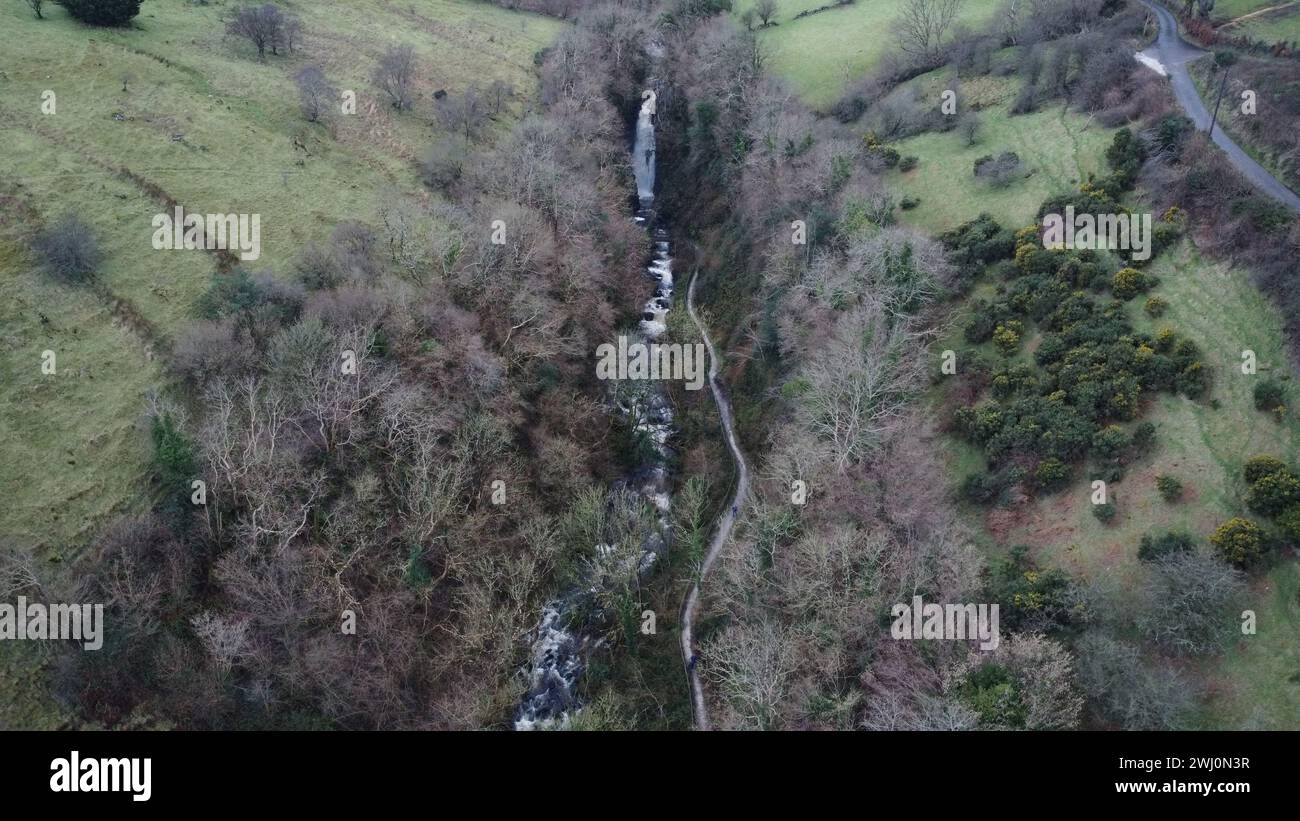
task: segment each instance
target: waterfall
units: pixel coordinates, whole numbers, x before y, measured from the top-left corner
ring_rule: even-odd
[[[576,589],[546,603],[536,628],[531,633],[531,659],[523,672],[529,687],[514,717],[515,730],[563,728],[581,707],[575,688],[584,669],[586,654],[603,640],[592,636],[588,624],[570,624],[572,615],[588,610],[579,606],[592,597],[593,589]],[[654,383],[643,394],[630,399],[631,406],[618,406],[616,412],[639,419],[638,429],[653,445],[654,456],[620,481],[651,503],[656,509],[658,528],[645,542],[635,572],[642,578],[652,569],[668,545],[671,477],[667,468],[671,452],[668,442],[673,432],[673,411],[661,387]],[[650,89],[643,91],[632,150],[632,161],[639,204],[634,218],[640,225],[652,222],[655,173],[655,124],[656,92]],[[638,328],[642,336],[651,341],[666,331],[666,316],[672,304],[674,284],[669,234],[656,225],[652,227],[653,255],[645,275],[656,284],[651,297],[644,306]]]
[[[642,94],[642,103],[638,117],[632,154],[633,166],[641,212],[648,212],[653,201],[654,193],[656,163],[655,158],[655,120],[657,96],[654,90],[646,89]],[[644,221],[644,215],[638,214],[639,221]]]

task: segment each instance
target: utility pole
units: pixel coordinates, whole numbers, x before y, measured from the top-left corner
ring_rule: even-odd
[[[1228,66],[1224,71],[1216,101],[1211,123],[1207,134],[1212,138],[1214,127],[1217,121],[1217,116],[1224,92],[1226,88],[1226,84],[1230,70]]]

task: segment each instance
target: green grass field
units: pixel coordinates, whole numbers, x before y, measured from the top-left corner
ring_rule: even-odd
[[[778,11],[773,19],[776,24],[759,31],[760,41],[767,54],[769,71],[785,80],[810,106],[826,109],[837,100],[848,84],[867,74],[885,53],[896,47],[890,28],[902,5],[900,0],[859,0],[853,4],[824,11],[799,20],[792,19],[799,12],[828,4],[829,0],[778,0]],[[973,26],[988,20],[997,9],[997,0],[964,0],[958,21]],[[732,12],[738,16],[754,5],[754,0],[738,0]]]
[[[1219,31],[1226,35],[1245,35],[1266,42],[1300,42],[1300,4],[1287,0],[1217,0],[1213,12],[1213,20],[1219,24]],[[1255,15],[1235,23],[1227,24],[1248,15]]]
[[[981,212],[988,212],[1004,225],[1018,227],[1031,222],[1040,204],[1050,196],[1076,189],[1088,174],[1104,171],[1104,150],[1114,134],[1090,118],[1054,106],[1030,114],[1010,116],[1006,113],[1015,84],[1005,80],[982,78],[962,84],[963,97],[981,102],[982,126],[977,143],[969,146],[957,129],[946,133],[925,133],[893,144],[902,156],[915,155],[920,164],[910,172],[891,171],[888,179],[900,196],[919,200],[919,206],[901,213],[903,221],[934,233],[947,230]],[[974,176],[973,167],[976,158],[1009,150],[1018,153],[1028,176],[998,189]],[[945,80],[933,74],[917,79],[926,98],[938,99]]]

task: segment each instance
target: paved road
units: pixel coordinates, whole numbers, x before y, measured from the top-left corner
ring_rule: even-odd
[[[701,586],[728,539],[736,518],[734,513],[747,498],[750,477],[746,461],[736,438],[732,410],[717,378],[719,362],[707,328],[697,315],[694,306],[694,288],[699,275],[693,275],[688,288],[687,310],[704,340],[710,360],[709,383],[717,406],[729,449],[736,464],[738,478],[734,495],[725,511],[718,521],[716,530],[703,560],[698,577],[683,602],[681,621],[681,650],[691,689],[695,728],[701,730],[711,729],[698,670],[689,662],[695,651],[692,640],[695,612],[698,607]]]
[[[1171,12],[1159,4],[1142,0],[1143,4],[1152,10],[1160,24],[1157,42],[1141,53],[1160,62],[1169,74],[1176,100],[1199,130],[1209,129],[1211,114],[1197,92],[1187,67],[1188,63],[1210,53],[1185,41],[1179,34],[1176,20]],[[1300,197],[1283,184],[1256,162],[1216,125],[1211,138],[1225,153],[1232,164],[1258,189],[1283,203],[1295,213],[1300,214]],[[1226,117],[1229,109],[1241,100],[1225,95],[1220,111],[1220,122]]]

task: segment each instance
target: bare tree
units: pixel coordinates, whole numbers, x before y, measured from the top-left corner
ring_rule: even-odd
[[[300,39],[302,31],[302,26],[300,20],[294,16],[290,15],[285,17],[283,26],[280,33],[280,41],[288,51],[292,53],[298,40]]]
[[[1084,633],[1077,643],[1079,683],[1089,699],[1092,710],[1105,720],[1130,730],[1179,730],[1184,714],[1194,706],[1195,691],[1178,669],[1144,662],[1137,647],[1114,639],[1098,631]]]
[[[1138,626],[1148,637],[1163,648],[1180,655],[1196,655],[1211,652],[1222,646],[1232,631],[1234,604],[1245,588],[1242,573],[1207,553],[1187,551],[1169,555],[1155,562],[1150,576],[1143,590],[1143,608],[1138,618]]]
[[[466,160],[466,153],[459,142],[453,138],[441,137],[428,149],[422,161],[425,183],[431,187],[445,190],[457,182],[463,173]]]
[[[493,115],[500,114],[505,101],[513,96],[514,90],[512,85],[498,78],[493,81],[488,88],[487,93],[493,107]]]
[[[43,19],[42,8],[44,0],[25,0],[27,4],[33,11],[38,19]]]
[[[903,418],[907,399],[921,377],[923,368],[917,355],[921,346],[915,334],[900,323],[889,323],[884,305],[872,303],[845,317],[833,337],[823,344],[804,372],[809,386],[800,409],[804,425],[830,448],[838,467],[843,470],[860,461],[878,448],[885,435]]]
[[[976,112],[970,111],[963,116],[959,126],[959,130],[964,139],[967,146],[973,146],[979,142],[982,121]]]
[[[461,133],[467,144],[478,133],[486,117],[486,106],[477,89],[471,86],[460,96],[449,95],[442,100],[439,106],[439,115],[448,129]]]
[[[428,218],[416,201],[401,195],[398,191],[388,188],[381,195],[378,213],[389,248],[391,260],[417,279],[426,259],[429,247],[422,239],[428,231]]]
[[[190,623],[195,633],[218,669],[227,672],[245,656],[249,647],[248,622],[206,611],[191,618]]]
[[[755,13],[761,21],[764,27],[769,25],[777,10],[777,5],[776,0],[757,0],[754,9]]]
[[[705,677],[718,686],[742,728],[765,729],[776,725],[779,709],[786,697],[786,689],[796,668],[795,637],[788,628],[771,622],[741,623],[730,627],[701,647],[701,661]]]
[[[1023,12],[1023,0],[1004,0],[999,12],[998,30],[1002,38],[1002,42],[1007,45],[1017,45],[1021,23],[1021,16]]]
[[[298,88],[300,104],[303,115],[311,122],[318,122],[325,114],[338,94],[337,90],[329,83],[321,69],[315,66],[306,66],[295,75],[295,82]]]
[[[901,13],[894,23],[894,30],[897,44],[902,51],[928,65],[937,64],[941,57],[946,38],[960,11],[962,0],[907,0]]]
[[[294,41],[300,31],[300,25],[296,18],[286,15],[274,4],[268,3],[258,7],[242,7],[236,10],[234,19],[227,24],[227,33],[248,39],[257,49],[259,59],[263,59],[268,48],[275,55],[282,48],[292,51]]]
[[[411,107],[411,87],[417,67],[413,47],[406,45],[390,47],[380,58],[372,76],[373,81],[390,99],[393,106],[399,110]]]

